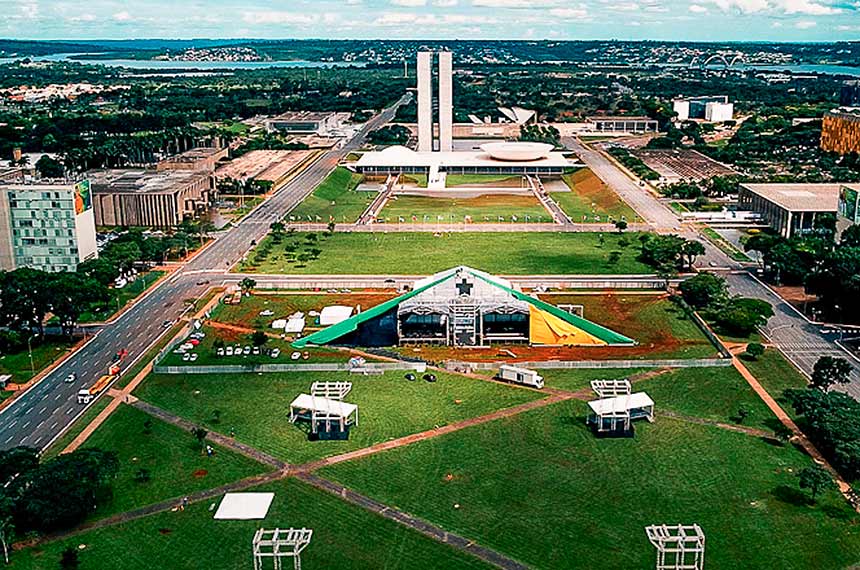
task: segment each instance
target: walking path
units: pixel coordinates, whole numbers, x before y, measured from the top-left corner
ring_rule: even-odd
[[[314,487],[332,494],[350,503],[361,507],[378,515],[412,529],[432,539],[474,556],[504,570],[527,570],[527,566],[503,555],[498,552],[479,545],[472,541],[460,535],[445,530],[424,520],[417,518],[405,512],[355,492],[345,487],[310,473],[299,473],[297,478]]]
[[[821,465],[830,472],[842,494],[855,509],[860,513],[860,505],[857,495],[851,487],[832,466],[799,428],[793,420],[781,407],[739,359],[734,356],[733,365],[785,427],[791,430],[794,435],[793,439],[812,457],[815,462]]]

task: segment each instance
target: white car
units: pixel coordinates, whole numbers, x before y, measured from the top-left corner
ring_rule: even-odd
[[[249,355],[251,352],[251,347],[246,345],[242,351],[243,355]]]
[[[77,377],[76,373],[73,372],[68,375],[64,380],[65,383],[73,383],[76,381]]]
[[[190,361],[192,355],[189,353],[187,353],[183,355],[182,359],[185,363],[186,362]]]
[[[262,311],[258,314],[261,316],[270,316],[274,315],[274,312],[272,310],[268,309]]]
[[[279,348],[275,348],[271,351],[270,355],[272,358],[276,358],[279,357],[280,353],[280,349]]]
[[[224,349],[224,353],[227,355],[225,356],[233,356],[234,352],[234,350],[232,346],[228,346]]]
[[[260,353],[260,347],[253,347],[252,352],[255,355],[259,355]]]
[[[192,353],[190,356],[190,361],[193,362],[197,360],[199,355],[196,353]]]
[[[216,349],[216,355],[219,356],[224,356],[225,354],[225,349],[222,347],[220,347]]]

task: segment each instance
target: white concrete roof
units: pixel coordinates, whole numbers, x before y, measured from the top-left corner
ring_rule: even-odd
[[[605,415],[620,411],[626,411],[655,405],[653,401],[645,392],[639,392],[628,395],[625,395],[591,401],[587,404],[596,415]]]
[[[334,305],[332,306],[328,306],[322,309],[320,313],[319,320],[321,325],[329,325],[336,324],[352,316],[353,308],[349,306],[342,306]]]
[[[274,497],[274,493],[227,493],[222,500],[214,516],[215,519],[224,520],[241,520],[264,519],[267,514]]]
[[[508,160],[497,160],[484,151],[424,152],[417,152],[403,146],[391,146],[379,152],[366,152],[355,164],[356,168],[369,167],[391,167],[395,166],[410,167],[429,167],[433,166],[448,167],[509,167],[513,166],[534,167],[548,167],[565,168],[573,165],[559,152],[548,152],[545,157],[535,160],[512,161]]]
[[[750,183],[741,185],[751,192],[789,211],[795,212],[808,211],[814,212],[837,211],[840,187],[844,184],[834,183]]]

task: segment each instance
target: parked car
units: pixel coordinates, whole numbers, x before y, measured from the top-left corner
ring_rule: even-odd
[[[272,310],[268,309],[262,311],[258,314],[261,316],[270,316],[274,315],[274,312]]]
[[[189,353],[184,353],[182,359],[185,363],[186,362],[190,361],[191,357],[191,354]]]
[[[190,361],[193,362],[197,360],[199,355],[197,353],[193,353],[189,356],[191,356]]]
[[[251,352],[251,347],[247,345],[246,345],[242,351],[243,355],[249,355]]]
[[[278,358],[281,352],[279,348],[275,348],[270,352],[270,356],[273,358]]]
[[[227,346],[224,350],[226,356],[233,356],[234,352],[234,350],[232,346]]]
[[[257,346],[253,347],[252,352],[255,355],[260,355],[260,347],[255,347]]]
[[[224,356],[225,354],[225,349],[224,347],[220,347],[216,349],[216,355],[219,356]]]

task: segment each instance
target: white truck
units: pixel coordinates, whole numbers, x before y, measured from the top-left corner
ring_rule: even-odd
[[[544,388],[544,382],[543,377],[539,375],[536,371],[511,365],[503,364],[500,367],[497,377],[501,380],[507,381],[512,383],[524,385],[540,389]]]

